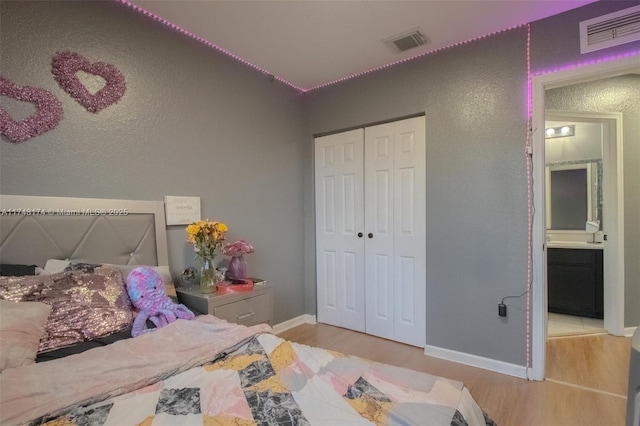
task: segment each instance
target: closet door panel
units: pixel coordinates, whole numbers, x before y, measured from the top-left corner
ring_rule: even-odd
[[[377,336],[393,339],[394,333],[394,277],[395,273],[393,228],[394,224],[394,171],[393,166],[394,144],[393,123],[365,128],[365,161],[364,166],[365,206],[365,277],[366,321],[366,332]]]
[[[364,237],[358,237],[358,233],[363,231],[363,129],[317,138],[315,142],[316,222],[316,245],[318,321],[364,332]]]
[[[415,300],[417,295],[414,286],[416,267],[416,259],[412,257],[401,257],[397,257],[398,269],[398,279],[399,291],[397,291],[397,321],[410,326],[415,326],[416,320],[416,305]]]
[[[394,340],[417,346],[423,347],[426,342],[426,182],[425,120],[423,116],[394,123],[395,144],[394,159],[394,179],[395,185],[393,240],[396,270],[394,286],[395,299],[394,310]]]

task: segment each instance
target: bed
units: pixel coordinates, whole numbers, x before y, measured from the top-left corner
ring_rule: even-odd
[[[0,264],[33,267],[42,275],[0,277],[0,348],[3,358],[0,379],[0,424],[95,425],[347,425],[383,424],[422,425],[484,425],[493,423],[473,399],[464,383],[283,340],[265,324],[249,327],[233,324],[205,314],[191,321],[179,320],[152,332],[130,339],[132,312],[128,314],[126,297],[119,293],[128,270],[135,265],[169,269],[164,208],[161,202],[1,195],[0,202]],[[23,348],[11,366],[5,363],[6,350],[14,347],[11,336],[20,326],[30,326],[31,341],[28,349]],[[67,262],[63,271],[46,271],[49,261]],[[65,329],[69,318],[84,324]],[[72,267],[77,264],[95,265],[90,270]]]

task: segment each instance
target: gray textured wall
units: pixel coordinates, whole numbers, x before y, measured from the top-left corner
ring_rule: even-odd
[[[17,84],[42,87],[54,93],[63,104],[64,118],[54,130],[18,145],[0,140],[0,193],[9,194],[162,200],[164,195],[201,196],[203,218],[225,221],[230,227],[229,239],[243,238],[255,244],[256,252],[246,257],[250,273],[266,278],[275,285],[275,321],[280,322],[304,313],[303,261],[303,191],[304,141],[299,94],[280,83],[271,83],[267,77],[115,2],[23,2],[3,1],[0,7],[0,73]],[[70,50],[84,55],[92,61],[106,61],[118,67],[126,78],[127,90],[120,102],[96,114],[89,113],[58,87],[51,73],[51,58],[58,50]],[[185,241],[184,226],[169,227],[168,234],[172,273],[176,275],[187,265],[197,265],[191,248]]]
[[[629,327],[640,325],[640,156],[640,75],[635,74],[606,79],[549,90],[546,94],[546,108],[573,111],[600,112],[623,112],[623,154],[624,188],[625,287],[624,326]]]

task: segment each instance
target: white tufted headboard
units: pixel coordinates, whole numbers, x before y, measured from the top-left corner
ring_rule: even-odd
[[[67,259],[79,262],[127,265],[168,265],[168,256],[164,204],[160,201],[145,201],[55,197],[0,195],[0,264],[33,264],[42,267],[48,259]]]

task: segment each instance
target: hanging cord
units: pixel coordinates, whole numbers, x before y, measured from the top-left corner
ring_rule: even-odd
[[[529,262],[531,262],[531,256],[533,248],[532,233],[533,235],[533,220],[536,214],[534,199],[534,194],[532,190],[530,190],[528,197],[529,208],[531,213],[528,225],[528,231],[529,235],[528,242],[528,252]],[[532,157],[529,153],[529,145],[526,146],[525,151],[528,173],[528,183],[531,189],[534,186],[534,177],[533,172]],[[512,295],[506,296],[501,299],[501,304],[504,304],[504,301],[508,299],[515,299],[520,298],[526,295],[531,291],[533,282],[532,274],[529,271],[527,279],[527,289],[519,295]],[[529,129],[529,134],[533,133],[533,129]],[[531,269],[530,263],[527,269]]]

